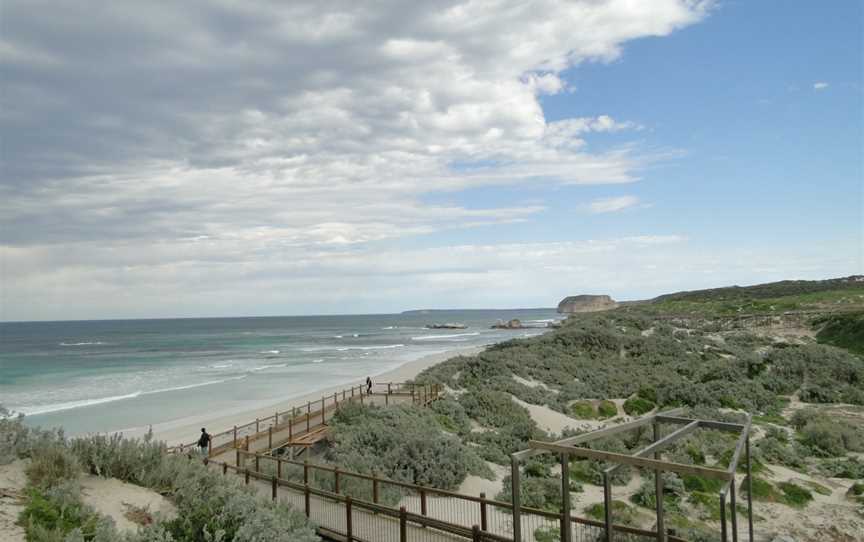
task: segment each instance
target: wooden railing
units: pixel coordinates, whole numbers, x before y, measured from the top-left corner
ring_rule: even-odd
[[[243,475],[247,484],[251,481],[270,484],[273,498],[277,499],[282,488],[285,500],[305,510],[306,515],[324,529],[324,534],[334,534],[349,540],[391,541],[396,542],[435,540],[422,532],[413,532],[410,527],[430,528],[439,533],[450,535],[449,539],[500,542],[513,542],[512,521],[513,508],[511,503],[487,498],[485,494],[475,496],[392,480],[378,476],[346,471],[334,466],[315,464],[237,450],[234,464],[210,461],[227,474],[229,470]],[[520,514],[524,540],[563,540],[567,518],[564,514],[521,506]],[[598,540],[604,532],[603,522],[571,516],[573,540]],[[640,542],[657,539],[655,532],[616,524],[613,528],[615,541]],[[351,530],[362,521],[363,531],[376,533],[372,538],[366,538]],[[360,512],[384,517],[377,519],[356,515]],[[685,542],[677,536],[667,536],[669,542]],[[321,498],[331,507],[325,514]],[[310,500],[313,496],[319,499],[314,506]],[[392,523],[398,519],[398,530]]]
[[[387,383],[374,383],[371,392],[364,386],[353,386],[335,393],[326,395],[315,401],[309,401],[304,405],[280,412],[276,411],[273,415],[251,421],[211,435],[210,447],[207,456],[212,457],[239,447],[248,448],[248,443],[267,437],[273,433],[286,430],[292,433],[294,428],[299,426],[300,431],[298,435],[326,424],[327,418],[342,404],[353,402],[365,403],[369,398],[383,397],[386,405],[393,398],[409,398],[413,404],[426,405],[440,396],[441,390],[438,385],[416,385],[412,383]],[[167,448],[169,453],[182,452],[193,449],[197,446],[196,441]]]

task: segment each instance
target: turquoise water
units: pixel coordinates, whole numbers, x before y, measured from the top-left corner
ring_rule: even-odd
[[[527,324],[540,326],[558,317],[553,308],[520,310],[456,311],[378,315],[48,322],[0,323],[0,405],[25,415],[27,424],[64,427],[70,434],[119,430],[207,415],[237,412],[263,407],[297,396],[384,372],[425,355],[539,334],[545,330],[494,330],[489,327],[498,319],[520,318]],[[469,327],[464,330],[429,330],[425,324],[459,321]]]

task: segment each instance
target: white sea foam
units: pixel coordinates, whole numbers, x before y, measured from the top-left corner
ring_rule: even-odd
[[[338,351],[361,350],[369,350],[390,349],[404,347],[404,344],[394,344],[390,345],[363,346],[342,347],[335,349]]]
[[[280,354],[280,350],[268,350],[259,352],[261,354],[271,354],[273,355]]]
[[[343,338],[343,335],[336,335],[332,338],[336,338],[339,339]]]
[[[59,343],[60,346],[75,346],[98,345],[104,345],[108,343],[100,341],[86,341],[82,342],[69,343],[63,342]]]
[[[113,396],[95,399],[91,399],[44,405],[37,405],[29,407],[21,407],[16,409],[16,412],[29,416],[54,412],[107,403],[117,401],[134,398],[139,396],[141,391],[124,395]]]
[[[250,369],[250,371],[255,372],[273,368],[282,368],[287,367],[287,364],[272,364],[270,365],[265,365],[258,367],[257,367]]]
[[[312,363],[320,363],[324,361],[323,357],[318,359],[314,359],[313,358]]]
[[[422,336],[412,337],[412,340],[419,341],[425,340],[448,339],[458,337],[478,336],[481,333],[477,332],[473,332],[469,333],[461,333],[445,335],[426,335]]]

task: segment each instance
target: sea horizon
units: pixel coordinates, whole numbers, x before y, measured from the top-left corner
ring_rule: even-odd
[[[319,390],[370,376],[374,377],[422,357],[458,349],[484,346],[513,338],[534,336],[545,331],[546,324],[563,318],[551,309],[420,309],[391,314],[167,318],[17,322],[0,322],[0,404],[14,413],[24,414],[27,425],[63,428],[69,434],[121,431],[146,425],[166,424],[208,415],[250,411]],[[491,329],[492,323],[518,317],[533,328],[517,330]],[[464,324],[466,329],[428,329],[424,326],[454,322]]]

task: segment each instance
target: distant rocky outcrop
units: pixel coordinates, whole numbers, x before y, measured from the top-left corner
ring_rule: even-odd
[[[569,296],[563,299],[558,305],[557,309],[558,313],[565,314],[602,311],[615,308],[619,305],[609,295],[577,295],[575,296]]]
[[[459,323],[435,323],[433,324],[429,324],[424,327],[427,329],[467,329],[466,325]]]
[[[490,327],[493,329],[523,329],[527,327],[522,324],[521,320],[515,318],[508,321],[499,320]]]

